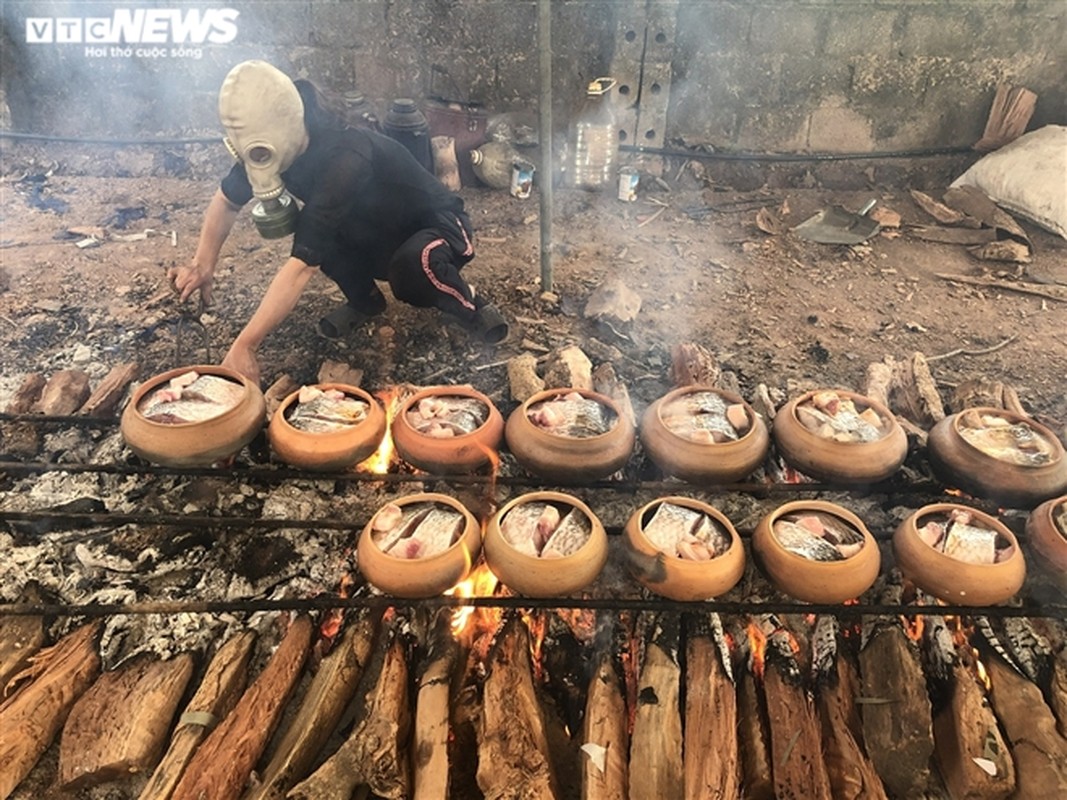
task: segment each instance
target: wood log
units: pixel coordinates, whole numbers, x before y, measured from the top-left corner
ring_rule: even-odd
[[[285,635],[266,666],[242,696],[233,709],[207,737],[194,754],[172,795],[175,800],[198,800],[209,797],[213,800],[234,800],[240,796],[253,768],[263,752],[297,683],[309,650],[313,627],[311,619],[306,615],[300,615],[291,622]]]
[[[705,347],[693,342],[678,343],[672,347],[670,377],[674,386],[702,385],[709,386],[716,386],[722,369],[715,358]]]
[[[527,627],[516,617],[512,617],[505,624],[490,655],[487,676],[484,683],[482,704],[483,712],[478,751],[477,783],[486,800],[537,800],[559,797],[555,772],[550,757],[546,725],[533,682],[529,652],[530,643]]]
[[[140,794],[139,800],[169,800],[195,750],[220,718],[224,718],[234,707],[246,685],[247,669],[256,637],[252,631],[244,631],[229,638],[218,650],[208,666],[197,690],[179,718],[168,749]]]
[[[1067,648],[1057,651],[1052,663],[1052,672],[1049,683],[1049,691],[1050,705],[1056,717],[1058,730],[1061,736],[1067,737]]]
[[[1016,785],[1015,770],[1011,755],[1000,732],[994,715],[985,701],[983,690],[967,665],[960,663],[954,669],[948,704],[934,717],[935,754],[940,771],[953,800],[1000,800],[1013,794]]]
[[[988,660],[987,667],[991,683],[991,702],[1009,743],[1016,771],[1017,786],[1013,798],[1020,800],[1043,800],[1050,797],[1067,797],[1067,741],[1057,732],[1055,717],[1045,701],[1039,688],[1009,667],[1002,659],[994,656]]]
[[[899,626],[887,625],[875,631],[858,655],[861,684],[861,712],[863,736],[869,756],[890,795],[902,797],[913,797],[930,782],[929,764],[934,748],[930,702],[925,679],[916,649]]]
[[[345,710],[352,700],[369,659],[378,630],[379,615],[363,611],[358,618],[346,626],[333,650],[324,658],[310,685],[298,711],[289,722],[287,729],[276,747],[259,785],[245,796],[246,800],[280,800],[297,783],[307,776],[326,743],[339,724]]]
[[[680,617],[676,614],[664,613],[659,615],[650,630],[638,679],[636,704],[630,750],[629,796],[631,800],[657,800],[682,797],[684,793],[683,737],[680,702],[681,670],[679,663]]]
[[[13,677],[26,669],[32,659],[44,645],[46,640],[44,617],[28,615],[24,616],[0,616],[0,702],[14,690],[15,686],[10,683]],[[36,585],[28,585],[19,596],[19,603],[37,603],[43,600],[41,593]]]
[[[63,725],[76,700],[91,684],[99,672],[100,662],[95,642],[102,624],[95,622],[73,631],[51,647],[42,650],[32,659],[32,664],[26,671],[31,679],[0,704],[0,796],[0,800],[6,800],[22,780],[27,776]]]
[[[59,370],[50,377],[32,411],[47,415],[72,415],[88,399],[90,392],[88,374],[80,370]]]
[[[403,800],[409,796],[411,787],[410,762],[407,751],[411,729],[408,684],[408,670],[402,646],[395,635],[395,628],[384,639],[385,653],[373,687],[366,696],[359,721],[343,745],[305,780],[297,784],[286,796],[292,800],[347,800],[359,785],[368,785],[374,795],[392,800]]]
[[[761,706],[755,678],[747,668],[740,674],[738,694],[738,735],[745,800],[774,800],[774,788],[768,742],[769,738],[764,710]]]
[[[822,731],[823,749],[833,800],[886,800],[887,796],[880,778],[862,746],[860,721],[855,699],[859,694],[859,680],[856,670],[848,656],[839,651],[830,683],[819,686],[818,705]]]
[[[737,693],[733,682],[726,672],[706,617],[695,618],[687,640],[686,687],[684,746],[684,787],[686,800],[733,800],[740,796],[740,769],[737,732]]]
[[[131,361],[114,366],[93,391],[85,402],[80,408],[78,413],[95,417],[106,417],[114,415],[131,382],[136,379],[139,373],[139,366]]]
[[[609,652],[601,656],[595,673],[589,685],[582,731],[581,762],[581,800],[625,800],[628,796],[628,765],[629,739],[627,730],[629,718],[615,656]]]
[[[450,795],[450,769],[449,744],[451,731],[450,716],[453,676],[459,660],[459,646],[451,632],[451,612],[446,610],[438,616],[423,669],[418,679],[413,742],[413,800],[446,800]]]
[[[300,389],[300,384],[288,374],[281,374],[264,392],[264,398],[266,406],[266,414],[268,419],[272,417],[274,413],[281,404],[291,393]]]
[[[163,750],[173,718],[193,672],[193,656],[187,652],[165,661],[149,658],[141,658],[100,676],[75,704],[64,726],[60,742],[58,784],[68,790],[91,786],[148,770],[156,763]]]
[[[5,410],[8,414],[27,414],[38,403],[47,381],[44,376],[39,373],[32,373],[26,377],[12,396]]]
[[[592,373],[593,389],[598,392],[614,400],[623,416],[627,419],[630,425],[636,427],[638,421],[625,383],[619,379],[612,364],[605,362],[596,367]]]
[[[1024,133],[1036,106],[1037,94],[1024,87],[1013,87],[1003,83],[997,88],[982,137],[972,147],[979,152],[989,152],[997,149],[1014,140]]]
[[[792,651],[786,630],[778,630],[769,637],[764,676],[764,691],[771,745],[771,768],[776,798],[802,800],[829,800],[831,796],[830,784],[822,751],[820,726],[813,705],[802,683],[799,667]]]

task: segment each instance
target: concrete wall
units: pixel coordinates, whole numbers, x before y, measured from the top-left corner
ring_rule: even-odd
[[[162,137],[217,134],[216,90],[230,65],[247,58],[267,58],[295,77],[308,77],[330,89],[362,91],[383,111],[390,97],[425,97],[432,87],[484,103],[493,110],[536,109],[538,89],[537,6],[533,0],[188,0],[128,2],[5,0],[2,4],[2,84],[13,130],[73,136]],[[732,150],[789,152],[858,151],[969,144],[980,136],[997,83],[1023,84],[1040,95],[1033,125],[1067,121],[1066,83],[1067,2],[1053,0],[647,0],[658,15],[668,8],[676,15],[664,141]],[[586,81],[611,70],[621,32],[646,10],[645,0],[553,0],[553,58],[557,121],[561,127],[580,101]],[[214,31],[224,43],[119,45],[28,41],[28,20],[112,18],[116,10],[177,9],[184,14],[234,9],[237,17]],[[454,85],[433,67],[444,66]]]

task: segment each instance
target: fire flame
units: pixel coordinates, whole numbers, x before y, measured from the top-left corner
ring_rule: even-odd
[[[400,388],[394,387],[380,392],[376,395],[383,405],[386,418],[386,430],[377,450],[357,466],[357,470],[377,475],[383,475],[388,473],[395,459],[395,448],[391,434],[393,422],[400,408],[402,397]]]
[[[903,629],[908,638],[915,642],[921,641],[925,627],[925,619],[923,615],[918,615],[910,617],[901,614],[900,618]]]
[[[767,642],[767,637],[763,630],[754,622],[749,621],[747,628],[750,650],[749,669],[757,679],[762,679],[764,672]]]
[[[542,655],[543,644],[547,628],[547,617],[544,611],[536,611],[534,612],[524,612],[522,616],[530,634],[530,652],[534,679],[538,682],[542,681],[544,676],[544,669]]]
[[[502,608],[461,606],[454,609],[452,621],[452,631],[454,638],[466,647],[470,647],[474,640],[486,632],[495,632],[502,618]],[[444,593],[449,596],[464,597],[492,597],[500,581],[482,560],[474,569],[467,578]]]

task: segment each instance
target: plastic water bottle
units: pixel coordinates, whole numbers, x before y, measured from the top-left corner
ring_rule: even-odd
[[[568,184],[573,187],[591,190],[599,190],[615,182],[615,166],[618,159],[618,136],[615,119],[609,100],[608,93],[615,83],[613,78],[598,78],[588,84],[585,104],[570,126],[568,140]]]

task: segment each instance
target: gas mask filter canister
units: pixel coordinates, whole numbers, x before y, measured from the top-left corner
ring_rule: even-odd
[[[264,61],[253,60],[237,64],[225,78],[219,93],[219,115],[226,132],[225,143],[232,155],[243,163],[257,203],[252,210],[253,221],[262,236],[271,239],[287,236],[294,231],[298,210],[296,202],[287,192],[281,175],[307,148],[308,136],[304,123],[304,105],[293,82],[281,71]]]

